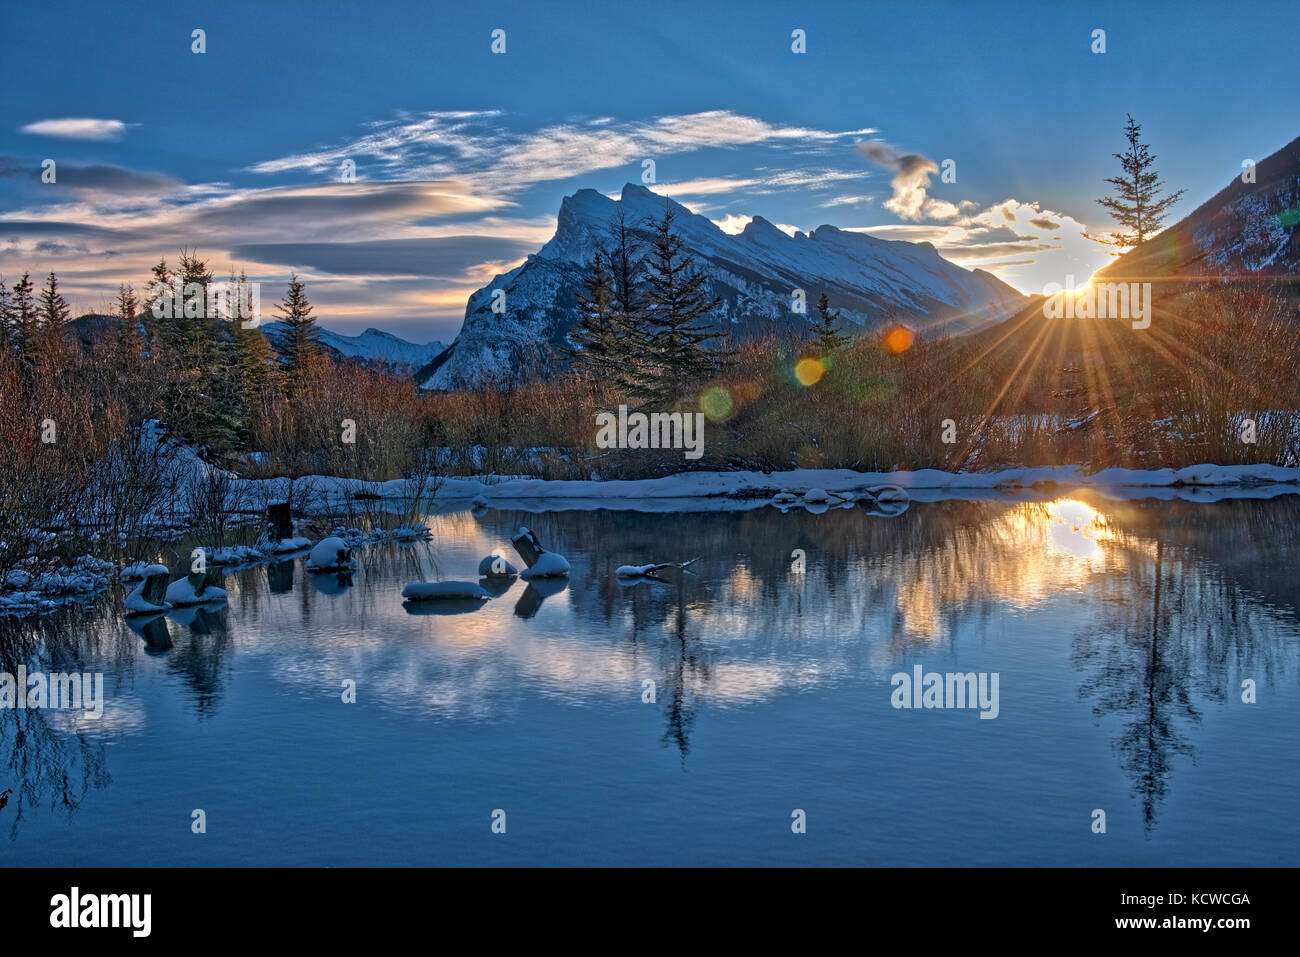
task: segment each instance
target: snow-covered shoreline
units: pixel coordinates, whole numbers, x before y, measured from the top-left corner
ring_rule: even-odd
[[[1300,494],[1300,469],[1263,465],[1224,466],[1205,464],[1176,469],[1143,470],[1112,468],[1087,475],[1082,466],[1013,468],[990,472],[955,473],[932,469],[863,473],[842,469],[800,469],[766,474],[752,471],[686,472],[655,479],[589,481],[500,476],[443,478],[432,500],[446,504],[478,501],[489,506],[521,505],[557,509],[603,508],[625,510],[682,511],[706,509],[739,510],[767,506],[780,491],[802,494],[811,489],[856,494],[885,484],[903,488],[913,501],[1022,499],[1074,489],[1089,489],[1114,499],[1155,498],[1210,502],[1228,498],[1270,498],[1284,494]],[[410,499],[407,480],[372,483],[313,475],[295,481],[308,486],[326,503],[340,501],[360,490],[386,501]],[[287,479],[254,482],[262,494],[275,493],[279,482],[287,494]]]

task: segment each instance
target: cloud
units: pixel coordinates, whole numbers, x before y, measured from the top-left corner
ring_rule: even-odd
[[[358,181],[376,178],[459,179],[475,192],[507,196],[537,183],[560,181],[622,166],[640,166],[641,161],[704,149],[726,149],[763,143],[793,147],[810,143],[827,144],[874,130],[833,131],[776,124],[723,109],[619,123],[604,117],[593,120],[565,122],[530,131],[511,130],[501,125],[499,111],[409,114],[371,124],[371,132],[350,142],[260,162],[248,168],[251,172],[268,175],[296,171],[337,176],[345,158],[355,161]],[[779,189],[797,185],[798,172],[788,171],[784,180],[774,175],[768,185]],[[825,181],[859,175],[827,171]]]
[[[56,165],[57,183],[60,187],[89,192],[101,192],[119,195],[156,194],[174,191],[184,188],[183,182],[163,174],[137,171],[110,165],[78,165],[64,162]],[[10,157],[0,157],[0,177],[38,181],[43,170],[33,165],[23,166]]]
[[[128,125],[119,120],[82,118],[61,118],[36,121],[20,128],[20,132],[31,134],[70,139],[79,139],[100,141],[121,139]]]
[[[840,195],[832,198],[818,205],[823,208],[829,208],[844,205],[851,205],[868,204],[874,201],[875,197],[870,195]]]
[[[1085,277],[1107,262],[1109,257],[1084,236],[1085,224],[1065,214],[1043,209],[1037,202],[1025,202],[1011,198],[980,209],[968,201],[958,204],[962,214],[945,222],[888,225],[850,228],[884,239],[932,243],[945,258],[971,268],[978,265],[1024,292],[1039,293],[1047,282],[1064,283],[1067,276]],[[1046,231],[1054,233],[1049,239],[1041,234]]]
[[[951,204],[928,199],[927,192],[931,175],[938,172],[938,165],[925,156],[915,153],[900,153],[888,143],[881,141],[869,141],[858,145],[858,152],[872,163],[896,171],[891,183],[893,191],[891,198],[883,203],[883,207],[905,220],[916,221],[927,215],[936,218],[947,218]],[[927,211],[928,206],[940,215]]]
[[[674,183],[661,183],[653,184],[648,187],[657,194],[672,197],[682,196],[711,195],[722,193],[727,193],[749,188],[759,184],[762,180],[719,177],[702,178]],[[613,198],[617,198],[621,193],[616,193]]]
[[[519,261],[536,248],[525,241],[466,235],[414,239],[382,240],[362,242],[248,244],[233,247],[229,252],[235,258],[341,275],[410,276],[460,280],[482,263],[507,263]]]
[[[713,220],[721,231],[730,235],[736,235],[742,232],[751,220],[750,216],[734,214],[727,214],[720,220]]]

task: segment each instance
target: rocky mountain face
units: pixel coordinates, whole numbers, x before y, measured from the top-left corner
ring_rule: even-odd
[[[1205,279],[1294,276],[1300,269],[1300,137],[1255,165],[1253,182],[1244,182],[1241,175],[1182,220],[1100,270],[1095,278],[1111,281],[1178,280],[1192,282]]]
[[[555,236],[520,266],[494,279],[469,297],[464,324],[452,346],[416,375],[423,388],[446,390],[543,374],[562,365],[566,336],[579,319],[575,298],[596,251],[610,248],[610,225],[620,211],[642,240],[648,240],[651,226],[669,207],[696,269],[706,274],[712,295],[723,299],[708,321],[740,338],[809,329],[817,319],[816,302],[823,291],[842,316],[845,331],[863,333],[897,320],[923,333],[972,331],[1001,321],[1025,305],[1025,297],[984,270],[967,270],[942,259],[931,244],[883,240],[829,226],[790,235],[758,216],[738,234],[727,234],[709,219],[643,187],[629,183],[617,201],[593,190],[582,190],[562,200]],[[796,288],[805,292],[806,313],[791,308]],[[492,305],[498,291],[504,293],[504,311],[493,312]]]

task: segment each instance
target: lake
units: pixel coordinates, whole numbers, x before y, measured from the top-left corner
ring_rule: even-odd
[[[13,789],[0,815],[0,859],[7,865],[89,866],[244,865],[1295,865],[1300,862],[1300,775],[1296,763],[1300,706],[1300,495],[1202,504],[1061,492],[1003,500],[919,502],[892,518],[853,508],[693,512],[456,510],[428,516],[432,542],[366,548],[350,583],[304,571],[302,558],[227,572],[228,605],[127,623],[116,597],[3,631],[3,670],[104,673],[105,713],[97,720],[66,711],[0,710],[0,790]],[[521,565],[507,541],[521,524],[573,565],[568,582],[510,583],[488,602],[402,605],[401,586],[416,579],[473,579],[480,559],[496,552]],[[911,675],[997,675],[997,708],[896,708],[894,674]],[[657,581],[619,582],[618,565],[700,560]],[[199,809],[207,831],[191,830]]]

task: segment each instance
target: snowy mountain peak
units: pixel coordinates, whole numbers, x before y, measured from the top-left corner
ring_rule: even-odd
[[[597,251],[610,250],[612,225],[620,213],[643,245],[667,208],[674,213],[674,228],[696,268],[707,276],[711,293],[723,299],[709,323],[743,338],[781,331],[809,331],[812,315],[792,312],[793,289],[803,289],[811,303],[824,291],[847,331],[866,332],[896,318],[922,331],[966,332],[1002,320],[1024,305],[1025,297],[986,272],[966,270],[943,259],[932,245],[882,239],[825,225],[791,236],[762,216],[755,216],[736,236],[725,233],[713,221],[641,185],[628,182],[616,200],[592,189],[582,189],[562,200],[553,237],[522,265],[496,278],[469,297],[463,328],[449,349],[416,374],[426,389],[451,389],[493,381],[512,381],[562,366],[568,331],[579,321],[575,296]],[[506,292],[506,313],[491,312],[492,292]]]

